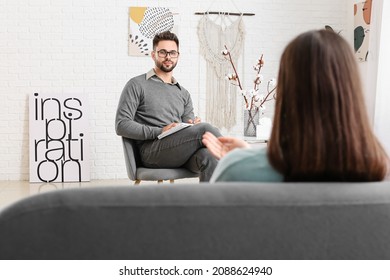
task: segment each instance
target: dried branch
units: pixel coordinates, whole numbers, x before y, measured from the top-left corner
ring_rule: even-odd
[[[266,102],[273,99],[268,99],[271,93],[275,91],[276,87],[270,90],[270,81],[268,81],[267,88],[267,94],[265,98],[261,100],[260,105],[258,106],[255,105],[255,102],[258,102],[260,100],[258,96],[259,86],[262,82],[262,77],[260,74],[264,64],[263,57],[263,53],[258,60],[257,64],[253,67],[256,72],[256,77],[254,81],[253,91],[250,95],[250,102],[249,102],[242,85],[241,81],[234,63],[229,50],[225,44],[225,50],[222,51],[222,53],[227,60],[229,61],[232,68],[234,72],[233,74],[229,74],[227,78],[231,81],[234,81],[238,84],[233,84],[240,88],[243,97],[245,102],[245,107],[251,110],[255,107],[259,108],[260,107],[263,108],[262,105]],[[276,92],[273,96],[274,99],[276,99]]]

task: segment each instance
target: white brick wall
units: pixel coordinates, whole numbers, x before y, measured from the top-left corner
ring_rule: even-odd
[[[147,71],[153,66],[152,59],[145,57],[131,57],[127,55],[128,6],[160,6],[175,7],[180,14],[179,35],[181,42],[181,58],[175,76],[192,94],[196,112],[204,119],[205,81],[205,64],[203,58],[199,58],[199,47],[197,35],[197,24],[200,17],[193,12],[207,10],[210,6],[209,2],[201,0],[182,1],[174,0],[167,1],[85,0],[74,1],[64,0],[0,0],[0,95],[2,106],[0,113],[0,169],[0,180],[28,180],[28,95],[35,92],[48,93],[67,92],[88,94],[90,105],[90,139],[91,179],[105,179],[126,178],[125,166],[120,138],[115,134],[114,123],[117,101],[124,85],[131,77]],[[244,56],[238,68],[241,73],[244,65],[244,84],[251,84],[252,74],[251,67],[260,54],[264,53],[266,63],[263,74],[267,78],[276,77],[280,53],[288,41],[299,33],[307,30],[322,28],[326,23],[338,30],[347,30],[347,1],[333,0],[276,0],[272,1],[260,0],[235,0],[242,12],[254,12],[256,16],[244,18],[247,33]],[[228,1],[213,1],[211,9],[224,11],[228,10],[235,11],[235,7]],[[237,125],[229,134],[238,135],[241,131],[243,126]]]

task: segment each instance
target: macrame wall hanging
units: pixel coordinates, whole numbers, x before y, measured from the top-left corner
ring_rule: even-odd
[[[229,13],[207,12],[203,14],[198,25],[198,34],[200,46],[200,53],[205,59],[207,64],[206,75],[206,120],[219,128],[225,128],[229,130],[236,124],[237,92],[237,87],[231,84],[225,79],[225,75],[232,72],[230,64],[222,54],[222,50],[227,46],[231,52],[232,57],[237,60],[243,50],[245,34],[245,28],[242,18],[243,14],[238,14],[238,18],[233,16]],[[218,14],[215,19],[210,18],[210,14]],[[238,61],[235,61],[236,66]]]

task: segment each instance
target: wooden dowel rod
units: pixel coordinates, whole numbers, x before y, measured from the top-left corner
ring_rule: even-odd
[[[211,11],[209,12],[195,12],[195,15],[200,15],[211,14],[224,15],[241,16],[241,15],[246,16],[253,16],[256,14],[252,13],[239,13],[223,12],[219,12]]]

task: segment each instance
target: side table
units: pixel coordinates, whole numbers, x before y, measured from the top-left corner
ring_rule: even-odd
[[[251,137],[245,136],[240,139],[242,139],[246,142],[252,146],[257,147],[266,147],[268,142],[267,140],[260,140],[255,137]]]

